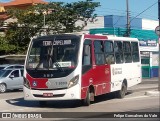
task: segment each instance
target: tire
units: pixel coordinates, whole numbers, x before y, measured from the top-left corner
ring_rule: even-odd
[[[89,106],[91,101],[91,94],[89,89],[88,89],[86,98],[82,100],[83,105],[85,106]]]
[[[45,101],[39,101],[39,106],[41,107],[45,107],[47,104],[47,102]]]
[[[116,97],[119,98],[124,98],[127,91],[127,88],[125,84],[126,83],[122,83],[122,85],[121,90],[117,91],[116,93]]]
[[[2,93],[6,92],[7,88],[6,84],[2,83],[1,85],[0,83],[0,93]]]

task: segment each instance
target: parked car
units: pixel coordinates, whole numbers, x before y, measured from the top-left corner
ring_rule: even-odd
[[[0,71],[0,93],[6,92],[7,90],[18,89],[22,89],[23,87],[23,69],[3,69],[1,70]]]
[[[15,69],[15,68],[19,69],[23,69],[24,67],[24,65],[18,64],[2,64],[4,65],[0,65],[0,70],[5,69]]]

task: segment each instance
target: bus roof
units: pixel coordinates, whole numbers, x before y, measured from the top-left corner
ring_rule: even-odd
[[[109,35],[97,34],[93,34],[78,32],[74,33],[66,33],[60,34],[50,35],[35,37],[39,39],[50,38],[61,35],[64,36],[62,35],[67,36],[73,35],[76,36],[84,35],[84,38],[92,39],[96,39],[109,40],[113,40],[128,41],[138,41],[138,39],[137,38],[123,37],[118,37],[115,35]]]

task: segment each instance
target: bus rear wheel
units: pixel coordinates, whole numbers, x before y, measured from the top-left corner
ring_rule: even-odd
[[[117,91],[116,93],[116,97],[119,98],[124,98],[127,91],[127,87],[125,83],[122,83],[122,85],[121,90]]]

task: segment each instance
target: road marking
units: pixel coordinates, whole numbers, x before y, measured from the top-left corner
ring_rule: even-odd
[[[134,99],[143,98],[148,97],[150,96],[138,96],[134,97],[131,97],[123,98],[127,100]]]

